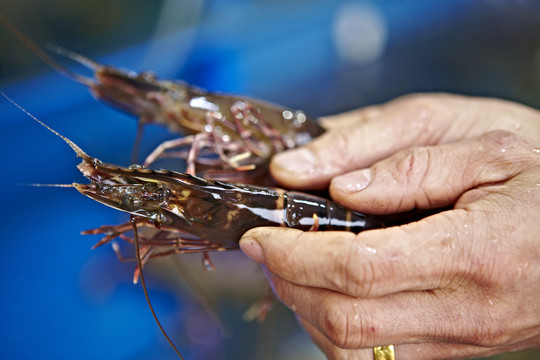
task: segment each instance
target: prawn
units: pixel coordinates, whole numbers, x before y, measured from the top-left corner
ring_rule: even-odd
[[[73,72],[58,63],[44,52],[0,13],[0,21],[30,50],[50,66],[64,75],[87,87],[95,98],[126,112],[138,118],[138,129],[131,162],[135,162],[144,124],[156,124],[164,126],[174,133],[184,135],[184,137],[163,142],[144,160],[145,168],[161,158],[172,157],[186,160],[187,172],[193,175],[199,174],[207,178],[229,180],[246,183],[270,183],[267,175],[269,161],[272,155],[278,152],[305,144],[323,133],[324,129],[304,112],[257,99],[209,91],[178,80],[158,79],[151,71],[136,73],[101,64],[77,53],[55,46],[53,51],[85,66],[93,72],[93,77],[84,76]]]
[[[56,48],[57,52],[88,66],[94,71],[95,80],[89,87],[94,97],[138,117],[139,121],[139,130],[143,124],[157,124],[166,126],[169,130],[187,136],[163,142],[143,161],[146,167],[163,157],[176,157],[185,159],[187,163],[187,172],[194,175],[198,173],[207,178],[232,180],[246,182],[266,175],[270,158],[277,152],[303,145],[323,133],[324,129],[302,111],[294,110],[261,100],[247,98],[242,96],[211,92],[180,81],[160,80],[151,72],[133,73],[102,65],[80,55],[61,48]]]

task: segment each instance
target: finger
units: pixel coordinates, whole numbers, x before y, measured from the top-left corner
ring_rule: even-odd
[[[396,359],[434,360],[439,359],[462,358],[475,356],[480,357],[500,353],[502,349],[490,349],[472,345],[444,343],[430,343],[402,344],[394,345],[394,351]],[[315,327],[308,322],[297,316],[300,326],[309,334],[313,341],[325,354],[330,359],[367,360],[373,360],[374,357],[372,348],[356,349],[343,349],[336,346]]]
[[[329,290],[299,286],[287,282],[274,275],[267,273],[273,289],[280,300],[296,314],[314,327],[335,346],[344,349],[368,348],[384,344],[396,344],[444,343],[467,344],[481,347],[514,349],[517,340],[513,334],[496,334],[505,326],[489,307],[489,300],[471,302],[463,300],[468,294],[444,290],[404,292],[382,297],[366,299],[353,298]],[[479,331],[478,324],[482,324],[483,331]]]
[[[424,209],[438,208],[454,204],[463,193],[470,189],[486,184],[500,183],[510,179],[527,166],[534,155],[534,146],[512,133],[503,131],[495,131],[476,138],[444,145],[412,148],[377,163],[370,168],[353,172],[334,178],[330,187],[330,193],[335,200],[345,206],[358,211],[379,214],[402,212],[417,208]]]
[[[412,144],[416,143],[419,135],[418,131],[409,131],[404,134],[404,128],[411,121],[418,123],[421,114],[412,109],[408,112],[396,112],[391,104],[373,106],[337,116],[335,127],[331,125],[329,131],[301,148],[279,153],[273,157],[270,166],[271,173],[278,182],[288,187],[306,189],[314,189],[326,187],[332,178],[336,175],[356,169],[368,166],[375,161],[385,157],[402,148],[408,147]],[[333,122],[327,120],[322,122],[327,126]]]
[[[354,170],[364,168],[399,151],[415,146],[426,146],[453,142],[462,139],[476,137],[493,130],[504,130],[511,131],[533,142],[539,142],[540,126],[538,111],[524,106],[500,100],[468,97],[444,94],[422,94],[405,96],[385,104],[373,106],[326,119],[323,124],[329,128],[328,132],[301,148],[280,153],[272,159],[270,167],[271,173],[278,182],[287,187],[303,189],[325,188],[333,177]]]
[[[383,344],[431,342],[435,339],[451,341],[455,341],[467,332],[463,329],[454,330],[456,324],[448,321],[441,325],[440,305],[442,301],[435,296],[427,292],[409,292],[395,294],[383,297],[366,299],[354,298],[324,289],[295,285],[268,272],[267,275],[274,291],[280,300],[297,315],[311,324],[334,345],[344,349],[367,348]],[[464,310],[464,317],[455,317],[459,322],[469,314],[471,307],[464,309],[456,300],[456,304],[449,303],[449,309],[445,311],[449,313]]]
[[[444,99],[462,99],[456,96],[432,95],[428,96],[407,96],[382,105],[378,105],[355,111],[338,117],[338,123],[326,133],[301,148],[283,152],[275,155],[270,164],[271,173],[278,182],[287,187],[303,189],[314,189],[326,187],[334,176],[367,166],[400,150],[416,145],[426,145],[436,143],[448,135],[451,125],[452,113],[456,113],[456,107],[452,100],[449,105]]]
[[[297,320],[300,325],[310,336],[312,340],[327,357],[329,359],[365,360],[373,360],[373,349],[343,349],[338,347],[327,338],[316,328],[308,322],[297,316]]]
[[[463,210],[454,210],[432,216],[411,224],[379,230],[366,231],[357,235],[347,232],[304,232],[297,230],[281,228],[258,228],[248,231],[241,239],[240,246],[247,255],[266,266],[270,272],[294,284],[328,289],[356,297],[375,297],[401,291],[433,289],[446,286],[467,271],[474,271],[478,264],[470,253],[471,240],[461,244],[458,235],[469,232],[468,226],[473,219],[469,219],[469,214]]]

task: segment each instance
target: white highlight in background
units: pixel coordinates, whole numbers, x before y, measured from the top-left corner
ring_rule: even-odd
[[[333,31],[334,42],[338,56],[343,60],[354,65],[367,65],[375,62],[381,57],[384,52],[388,38],[388,31],[387,22],[382,12],[370,2],[359,2],[355,3],[346,3],[339,8],[336,14]]]

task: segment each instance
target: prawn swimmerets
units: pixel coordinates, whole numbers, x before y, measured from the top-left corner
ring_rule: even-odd
[[[50,66],[64,75],[88,87],[94,97],[139,118],[138,134],[134,147],[134,156],[138,151],[138,145],[142,136],[142,129],[145,124],[156,124],[165,126],[171,131],[186,137],[163,142],[146,159],[143,165],[148,166],[160,158],[171,157],[186,159],[187,172],[193,175],[200,174],[206,178],[219,179],[239,182],[264,184],[270,181],[267,176],[268,164],[272,154],[304,144],[323,133],[324,129],[302,111],[298,111],[264,101],[233,95],[212,92],[175,80],[160,80],[151,72],[136,73],[100,64],[84,56],[59,47],[52,50],[93,70],[93,78],[75,73],[61,65],[45,53],[0,13],[0,21],[28,48]],[[136,155],[131,161],[136,162]]]
[[[105,163],[88,155],[74,143],[34,117],[0,92],[5,97],[49,130],[63,139],[83,161],[77,167],[85,177],[90,180],[89,184],[72,184],[79,192],[98,202],[131,215],[130,222],[114,226],[105,226],[85,232],[95,234],[101,233],[106,235],[96,246],[110,242],[117,237],[134,243],[137,263],[137,269],[134,280],[140,276],[147,300],[156,321],[167,339],[176,351],[182,357],[159,323],[148,297],[142,270],[143,265],[149,258],[181,253],[219,251],[237,249],[240,238],[247,230],[260,226],[283,226],[306,230],[343,230],[356,232],[381,227],[382,223],[375,217],[346,209],[326,199],[306,194],[259,186],[243,185],[205,179],[185,173],[162,170],[156,171],[138,165],[123,167]],[[139,234],[139,230],[145,227],[154,229],[152,236]],[[132,238],[124,234],[129,231],[133,231]]]

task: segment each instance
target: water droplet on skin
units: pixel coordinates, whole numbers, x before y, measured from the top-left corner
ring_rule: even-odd
[[[376,254],[377,252],[375,248],[368,247],[366,246],[365,248],[369,253]]]

